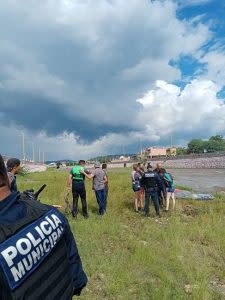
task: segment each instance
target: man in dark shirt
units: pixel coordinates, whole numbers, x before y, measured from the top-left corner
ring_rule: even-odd
[[[7,167],[8,175],[10,183],[10,188],[11,192],[17,192],[18,188],[17,190],[16,176],[19,172],[21,167],[20,166],[21,163],[19,159],[15,158],[10,158],[7,162]]]
[[[159,216],[160,214],[160,208],[158,198],[158,190],[163,187],[159,176],[156,172],[154,172],[151,165],[149,163],[147,167],[147,172],[145,172],[142,176],[141,182],[141,186],[144,187],[145,193],[145,201],[144,214],[147,216],[149,216],[149,212],[150,198],[152,199],[155,209],[157,215]]]
[[[85,170],[85,162],[84,160],[80,160],[78,164],[73,167],[70,173],[69,180],[69,185],[72,186],[73,202],[72,216],[77,219],[78,209],[78,202],[79,196],[81,199],[83,216],[87,219],[89,217],[88,213],[86,196],[85,179],[85,175],[80,172],[86,171]],[[87,169],[86,172],[88,173]]]
[[[166,173],[165,167],[164,169],[162,163],[159,163],[156,165],[156,169],[153,171],[156,172],[158,174],[161,181],[161,187],[158,191],[159,206],[160,204],[161,208],[163,206],[163,202],[167,201],[166,200],[166,188],[162,174]]]
[[[34,300],[43,299],[72,300],[73,295],[80,295],[82,289],[87,283],[87,278],[83,270],[82,265],[75,241],[69,225],[65,217],[58,211],[52,207],[26,197],[26,195],[10,191],[9,182],[3,159],[0,154],[0,300],[23,299],[30,299]]]

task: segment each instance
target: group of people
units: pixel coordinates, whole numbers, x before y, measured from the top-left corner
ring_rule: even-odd
[[[87,283],[87,277],[83,269],[81,261],[75,241],[68,222],[64,215],[55,208],[51,206],[42,204],[34,198],[28,197],[26,193],[17,192],[16,181],[16,175],[20,166],[20,162],[13,158],[7,162],[7,170],[1,154],[0,156],[0,300],[23,299],[30,299],[34,300],[43,299],[72,300],[74,295],[79,295]]]
[[[144,216],[149,216],[150,199],[152,199],[155,209],[157,215],[160,216],[160,209],[162,209],[164,205],[166,206],[165,211],[168,212],[170,204],[170,199],[172,199],[172,206],[175,210],[175,186],[173,180],[173,176],[164,169],[161,163],[158,163],[154,170],[150,162],[145,170],[145,166],[139,163],[133,165],[133,170],[131,174],[132,182],[132,187],[135,194],[135,212],[141,212],[143,208]],[[143,199],[145,199],[145,203],[143,206]]]
[[[69,178],[68,183],[68,188],[70,189],[72,188],[73,201],[72,216],[77,219],[78,209],[78,201],[79,197],[81,198],[82,208],[82,212],[85,219],[89,217],[88,213],[86,197],[85,178],[93,180],[93,189],[95,192],[96,198],[99,208],[99,215],[102,216],[106,213],[107,206],[108,190],[108,181],[107,168],[107,164],[105,164],[95,163],[93,170],[89,170],[85,168],[85,160],[80,160],[78,164],[72,168]]]

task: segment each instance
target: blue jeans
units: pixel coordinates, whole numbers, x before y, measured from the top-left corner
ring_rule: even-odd
[[[152,199],[155,209],[157,215],[159,215],[160,211],[158,196],[158,191],[152,191],[146,190],[145,193],[145,205],[144,210],[145,214],[149,214],[150,198]]]
[[[105,211],[107,206],[108,192],[109,188],[108,185],[105,185],[105,196],[106,200],[105,209]]]
[[[102,190],[100,190],[96,191],[95,189],[95,193],[99,208],[99,214],[102,215],[105,213],[106,209],[106,190],[104,189]]]

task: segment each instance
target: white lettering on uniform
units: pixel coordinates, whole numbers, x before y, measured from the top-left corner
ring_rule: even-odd
[[[32,251],[31,256],[32,254],[34,264],[35,264],[40,260],[41,256],[40,250],[38,246],[36,249]]]
[[[26,271],[30,271],[32,269],[33,265],[33,263],[31,255],[30,254],[26,257],[28,258],[23,258],[22,261],[25,267]],[[29,259],[29,264],[28,262]]]
[[[31,235],[30,231],[27,235],[27,236],[31,241],[34,247],[35,247],[41,242],[41,238],[35,239],[33,235],[32,233]]]
[[[58,237],[59,239],[60,235],[61,237],[62,231],[59,227],[57,231]]]
[[[19,239],[16,244],[17,250],[21,253],[19,254],[25,255],[29,253],[32,247],[30,240],[25,238],[21,238],[23,239]],[[22,247],[22,245],[25,245],[25,247]]]
[[[43,242],[43,246],[44,250],[46,253],[50,251],[50,244],[49,246],[50,243],[48,239],[45,239]],[[48,248],[47,246],[48,243]]]
[[[58,236],[56,232],[54,231],[51,236],[53,240],[54,245],[55,245],[58,238]]]
[[[9,247],[3,251],[1,253],[10,268],[14,263],[13,262],[13,260],[17,255],[17,249],[15,247],[11,246]]]
[[[51,216],[53,219],[57,228],[59,225],[60,224],[62,224],[61,220],[55,215],[53,213]]]
[[[41,238],[43,240],[45,237],[43,233],[39,227],[37,225],[35,228],[36,232],[37,231]]]
[[[48,217],[46,217],[46,220],[50,223],[54,230],[55,228],[56,230],[56,227],[53,221]]]
[[[25,274],[25,270],[23,265],[22,262],[19,262],[17,266],[17,269],[15,266],[11,268],[11,271],[14,278],[15,282],[18,282]]]
[[[52,228],[50,224],[46,221],[43,221],[40,225],[40,227],[44,234],[49,235],[52,233]]]

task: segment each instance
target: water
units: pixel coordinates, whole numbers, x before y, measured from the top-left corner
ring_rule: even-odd
[[[174,177],[175,182],[177,185],[181,185],[185,186],[190,187],[195,191],[201,193],[201,192],[208,193],[213,193],[219,191],[225,191],[225,169],[173,169],[169,170]]]

